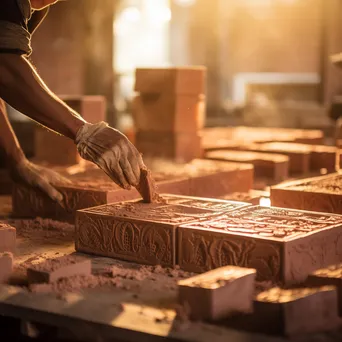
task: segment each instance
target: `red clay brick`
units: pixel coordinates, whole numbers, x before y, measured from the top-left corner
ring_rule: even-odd
[[[16,243],[16,229],[8,224],[4,223],[5,222],[0,222],[0,253],[5,252],[13,252],[15,251]]]
[[[342,176],[338,174],[331,174],[323,176],[310,178],[297,181],[289,182],[271,188],[271,201],[273,206],[280,207],[297,209],[339,214],[342,214],[341,200],[342,198]]]
[[[178,282],[178,296],[179,302],[183,305],[187,305],[190,311],[190,318],[196,320],[218,320],[237,313],[247,313],[251,312],[253,307],[254,285],[256,270],[231,266],[226,266]]]
[[[42,283],[52,283],[57,281],[62,278],[66,278],[77,275],[83,275],[87,276],[91,275],[91,260],[83,257],[77,256],[63,256],[55,259],[47,260],[41,263],[35,264],[31,266],[27,269],[27,276],[29,284]]]
[[[135,145],[139,151],[146,157],[169,159],[178,162],[188,162],[196,158],[202,157],[201,136],[195,132],[191,133],[156,132],[154,131],[137,131],[135,138]]]
[[[176,229],[180,224],[195,221],[201,218],[209,217],[214,212],[207,210],[178,205],[158,204],[154,203],[148,204],[134,201],[107,205],[89,209],[85,209],[77,212],[76,219],[76,251],[111,257],[119,258],[125,260],[146,264],[172,266],[176,265]]]
[[[210,151],[205,153],[205,158],[213,160],[236,162],[247,163],[254,165],[254,174],[256,177],[269,178],[277,182],[285,181],[288,177],[289,165],[289,158],[285,155],[243,151],[235,151],[219,150],[217,151]]]
[[[5,282],[10,278],[13,268],[13,256],[12,254],[8,252],[3,252],[5,253],[0,253],[0,283],[4,283]]]
[[[155,94],[156,93],[183,94],[187,94],[198,95],[206,93],[206,67],[175,67],[173,68],[140,68],[136,69],[135,78],[135,85],[134,90],[141,93]]]
[[[335,287],[328,287],[318,288],[306,288],[283,290],[278,288],[274,288],[259,294],[254,303],[254,312],[253,314],[254,322],[258,327],[260,332],[279,334],[288,336],[292,336],[325,331],[328,331],[337,327],[338,323],[337,304],[337,295]]]
[[[290,284],[300,283],[315,269],[333,264],[340,261],[342,257],[342,216],[284,209],[251,206],[234,210],[225,215],[209,220],[180,226],[178,233],[178,260],[180,267],[187,271],[196,272],[202,272],[227,265],[256,268],[258,280],[268,280]]]
[[[205,117],[205,97],[203,96],[174,95],[164,94],[144,94],[142,95],[137,95],[133,101],[133,115],[136,131],[174,132],[179,133],[194,133],[203,128]]]
[[[328,286],[335,286],[337,290],[338,295],[338,299],[339,315],[342,316],[342,264],[337,264],[329,267],[318,270],[309,275],[308,279],[304,284],[309,287]]]

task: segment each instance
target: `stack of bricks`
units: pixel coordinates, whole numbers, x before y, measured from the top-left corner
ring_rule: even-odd
[[[41,126],[37,126],[35,132],[35,158],[37,162],[43,162],[54,165],[72,165],[80,162],[80,158],[75,143],[68,138],[56,134]],[[96,123],[100,121],[104,121],[106,118],[106,104],[104,96],[60,96],[61,99],[70,107],[82,116],[88,123]]]
[[[200,131],[204,127],[205,113],[205,83],[206,69],[202,67],[186,67],[182,68],[136,69],[135,91],[138,93],[133,100],[133,114],[136,132],[135,142],[138,149],[144,156],[164,158],[181,162],[186,162],[202,156],[201,136]]]

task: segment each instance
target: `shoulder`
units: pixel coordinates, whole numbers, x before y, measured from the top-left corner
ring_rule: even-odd
[[[3,21],[7,21],[18,24],[24,24],[24,19],[21,13],[20,9],[18,5],[17,0],[0,0],[0,20]]]

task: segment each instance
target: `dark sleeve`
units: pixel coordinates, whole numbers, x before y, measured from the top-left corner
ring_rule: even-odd
[[[0,20],[3,21],[7,21],[20,25],[25,26],[24,18],[23,17],[19,8],[16,0],[0,0]]]
[[[0,21],[6,21],[22,26],[22,27],[26,27],[26,25],[23,17],[19,7],[16,0],[0,0]],[[11,53],[18,54],[22,55],[24,52],[20,50],[14,50],[0,49],[0,53]]]
[[[45,9],[38,11],[33,12],[33,13],[28,23],[28,31],[31,33],[29,34],[33,34],[38,27],[40,25],[47,15],[49,10],[49,7],[46,7]]]

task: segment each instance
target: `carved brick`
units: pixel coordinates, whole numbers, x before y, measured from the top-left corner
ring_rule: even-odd
[[[337,264],[329,267],[318,270],[310,274],[305,284],[307,286],[317,287],[318,286],[335,286],[337,290],[338,296],[338,301],[339,315],[342,316],[342,264]]]
[[[178,233],[178,260],[180,267],[187,271],[202,272],[227,265],[256,268],[258,280],[268,280],[289,284],[300,283],[315,269],[333,264],[342,260],[342,216],[284,209],[255,206],[248,206],[210,220],[180,226]]]
[[[83,275],[87,276],[91,275],[91,260],[83,257],[77,256],[68,256],[47,260],[41,263],[35,264],[31,266],[27,269],[27,276],[29,284],[42,283],[52,283],[57,281],[62,278],[66,278],[77,275]]]
[[[65,209],[37,190],[20,185],[14,185],[12,200],[14,216],[23,217],[46,217],[66,221],[73,222],[76,210],[117,202],[136,199],[140,198],[140,194],[134,189],[128,191],[120,188],[99,169],[89,169],[82,173],[77,173],[69,177],[74,183],[70,186],[57,186],[58,190],[65,196]],[[174,169],[153,173],[159,193],[169,193],[173,194],[215,197],[233,191],[248,191],[253,185],[253,167],[248,165],[225,163],[198,160],[194,160],[192,163],[180,166]],[[163,170],[163,165],[154,167]]]
[[[342,175],[338,174],[331,174],[325,176],[315,177],[287,183],[277,186],[271,188],[271,201],[273,206],[280,207],[297,209],[331,213],[342,214]]]
[[[196,95],[205,94],[206,90],[206,67],[197,67],[184,67],[162,68],[140,68],[136,69],[135,78],[135,85],[134,90],[141,93],[146,93],[150,94],[161,93]]]
[[[3,253],[0,253],[0,283],[4,283],[5,282],[10,278],[13,268],[13,256],[11,253],[7,252]]]
[[[190,312],[190,318],[196,320],[216,320],[224,318],[237,313],[248,313],[252,311],[254,291],[254,285],[256,271],[252,269],[243,268],[231,266],[226,266],[178,282],[178,294],[179,302],[183,305],[188,305]]]
[[[145,204],[137,202],[127,202],[123,203],[112,204],[84,210],[78,211],[76,217],[76,251],[117,258],[140,263],[156,265],[174,266],[176,262],[176,229],[180,224],[190,222],[209,217],[214,212],[206,210],[177,205],[157,204]]]
[[[15,251],[16,243],[16,229],[8,224],[1,222],[0,223],[0,253],[5,252],[13,252]]]
[[[157,132],[155,131],[137,131],[135,138],[135,145],[140,152],[146,157],[155,158],[160,158],[174,160],[181,163],[188,162],[196,158],[201,158],[202,156],[201,136],[197,132],[189,133]]]
[[[274,288],[259,294],[254,302],[254,311],[252,316],[255,324],[260,332],[279,334],[289,336],[326,331],[336,328],[338,323],[337,304],[337,294],[335,288],[329,286],[320,288],[307,288],[284,290],[278,288]]]
[[[196,95],[191,96],[185,95],[171,95],[167,93],[161,94],[147,94],[137,95],[133,101],[133,115],[136,131],[143,131],[172,132],[183,133],[194,133],[203,128],[205,119],[205,97]]]
[[[272,154],[256,152],[238,151],[219,150],[217,151],[210,151],[205,153],[205,158],[213,160],[236,162],[247,163],[254,165],[254,173],[256,177],[269,178],[277,182],[285,181],[288,177],[289,165],[289,158],[284,155]]]

